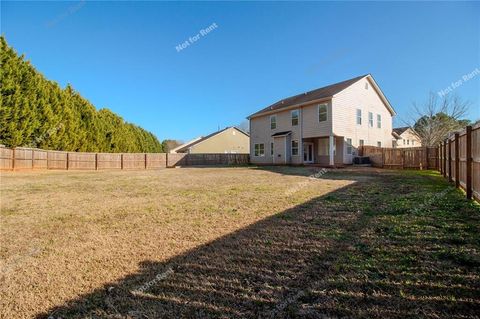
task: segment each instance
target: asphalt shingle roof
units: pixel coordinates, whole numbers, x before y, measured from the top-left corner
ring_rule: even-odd
[[[267,112],[281,109],[289,107],[294,105],[306,103],[307,102],[325,98],[329,98],[348,87],[359,80],[363,78],[368,75],[364,75],[340,82],[320,88],[300,94],[283,99],[255,113],[250,116],[252,117]]]

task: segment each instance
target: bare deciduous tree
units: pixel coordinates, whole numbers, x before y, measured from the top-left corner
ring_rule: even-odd
[[[447,94],[441,97],[434,93],[430,92],[428,100],[421,105],[413,103],[412,119],[410,125],[418,135],[421,140],[423,146],[436,146],[446,138],[449,133],[461,129],[471,121],[463,119],[467,113],[471,102],[462,100],[458,95],[452,94]]]

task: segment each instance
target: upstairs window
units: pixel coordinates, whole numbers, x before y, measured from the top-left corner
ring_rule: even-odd
[[[319,122],[327,121],[327,104],[320,104],[318,107],[318,116]]]
[[[255,144],[254,147],[254,155],[259,157],[263,157],[265,155],[264,144],[262,143],[260,144]]]
[[[382,143],[379,141],[377,141],[377,147],[382,147]]]
[[[361,139],[359,141],[359,146],[364,146],[364,141],[365,140]]]
[[[298,125],[299,117],[299,110],[295,110],[291,111],[291,122],[292,126],[296,126]]]
[[[357,125],[361,125],[362,123],[362,113],[361,109],[357,109],[356,112],[356,121]]]
[[[297,156],[298,154],[298,141],[296,141],[292,140],[291,145],[291,152],[292,156]]]
[[[374,113],[370,112],[368,114],[369,123],[369,127],[373,127],[374,123],[373,118],[373,114]]]
[[[382,123],[381,115],[379,114],[377,114],[377,128],[381,128],[381,121]]]
[[[270,123],[271,129],[276,129],[276,115],[274,115],[270,117]]]

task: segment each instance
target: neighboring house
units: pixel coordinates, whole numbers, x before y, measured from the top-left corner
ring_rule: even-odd
[[[243,131],[235,127],[228,127],[224,129],[204,137],[200,137],[181,145],[169,152],[172,153],[201,153],[205,154],[212,153],[240,153],[249,154],[249,135]]]
[[[393,139],[392,140],[392,147],[396,148],[419,147],[422,145],[419,137],[415,131],[412,128],[408,127],[401,127],[399,128],[394,128],[392,132]]]
[[[372,76],[368,74],[284,99],[249,116],[250,124],[250,162],[260,164],[297,164],[314,163],[333,166],[337,165],[350,164],[360,145],[390,146],[392,141],[392,118],[396,113]]]

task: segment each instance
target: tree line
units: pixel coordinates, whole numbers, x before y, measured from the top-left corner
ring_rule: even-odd
[[[0,109],[0,143],[8,147],[15,147],[24,146],[56,150],[90,152],[162,152],[163,148],[158,139],[151,133],[134,124],[126,122],[119,116],[108,109],[104,108],[98,110],[69,85],[63,89],[56,83],[47,79],[26,60],[23,55],[19,56],[13,48],[8,45],[4,36],[0,36],[0,43],[1,66],[0,71],[1,92]]]

